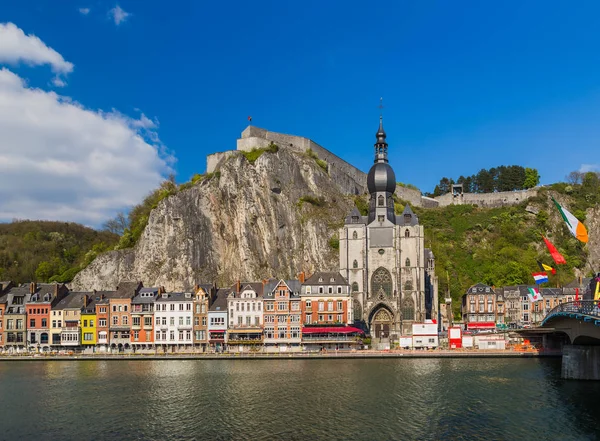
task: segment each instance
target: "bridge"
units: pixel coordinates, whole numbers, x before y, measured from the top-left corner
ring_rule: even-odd
[[[525,336],[541,335],[543,348],[551,349],[562,349],[562,377],[573,379],[591,379],[600,380],[600,300],[580,300],[560,304],[549,312],[538,327],[522,331],[521,334]]]

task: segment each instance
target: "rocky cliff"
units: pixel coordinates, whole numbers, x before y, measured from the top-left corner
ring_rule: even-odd
[[[338,269],[338,257],[334,235],[353,205],[352,196],[344,193],[349,177],[344,177],[344,182],[336,182],[311,156],[286,149],[280,149],[275,153],[264,152],[252,165],[242,153],[236,153],[226,160],[212,177],[165,199],[151,212],[147,227],[134,248],[109,252],[101,255],[74,278],[72,288],[78,290],[101,289],[114,289],[119,280],[141,280],[145,286],[161,285],[170,290],[190,289],[195,283],[216,281],[221,287],[238,279],[254,280],[269,277],[294,277],[299,271],[334,270]],[[357,187],[364,187],[364,182],[357,183]]]

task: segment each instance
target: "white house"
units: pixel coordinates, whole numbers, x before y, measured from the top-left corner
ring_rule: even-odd
[[[208,324],[209,344],[212,350],[219,352],[222,352],[225,348],[225,341],[227,330],[228,320],[227,297],[231,289],[218,289],[216,297],[214,301],[211,305],[208,312]]]
[[[192,293],[171,292],[159,294],[155,302],[155,344],[157,348],[161,347],[165,350],[180,350],[193,347],[193,298]]]
[[[258,282],[254,283],[250,282],[246,282],[242,283],[238,281],[227,296],[228,314],[228,330],[226,340],[227,346],[229,351],[242,352],[246,352],[257,349],[263,345],[263,282]]]

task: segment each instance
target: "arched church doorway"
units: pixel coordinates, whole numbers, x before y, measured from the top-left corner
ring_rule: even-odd
[[[384,306],[380,306],[375,312],[372,317],[370,329],[371,331],[371,335],[376,338],[381,339],[389,338],[392,327],[393,321],[393,316],[391,312],[386,308]]]

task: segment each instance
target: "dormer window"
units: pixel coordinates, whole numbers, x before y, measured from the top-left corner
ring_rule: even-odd
[[[323,282],[323,278],[321,276],[318,280],[318,282],[322,283]]]
[[[359,221],[359,217],[357,216],[352,216],[352,222],[354,223],[358,223]]]
[[[410,224],[411,222],[411,214],[404,214],[404,220],[406,224]]]
[[[334,283],[335,282],[335,278],[331,277],[330,280],[331,283]]]

